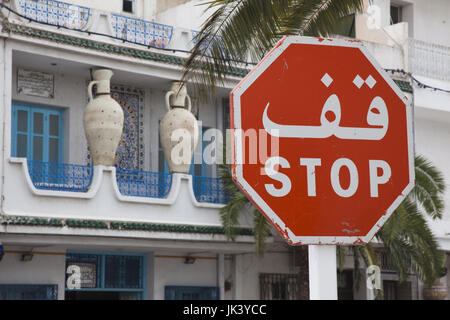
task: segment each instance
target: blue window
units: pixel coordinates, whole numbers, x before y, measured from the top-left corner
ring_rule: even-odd
[[[0,300],[57,300],[58,285],[45,285],[11,284],[0,284]]]
[[[48,162],[62,162],[63,130],[63,118],[61,109],[41,107],[23,103],[13,102],[12,110],[11,157],[25,157],[30,160],[34,160]]]
[[[165,286],[165,299],[168,300],[219,300],[219,287],[191,286]]]

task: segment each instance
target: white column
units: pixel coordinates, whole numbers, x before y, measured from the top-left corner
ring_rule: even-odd
[[[238,255],[233,255],[232,266],[232,300],[238,300],[242,299],[242,287],[243,279],[242,274],[238,271],[241,266],[241,264],[242,256],[237,254]]]
[[[336,257],[336,245],[309,245],[309,276],[310,298],[312,300],[337,300],[337,280]]]

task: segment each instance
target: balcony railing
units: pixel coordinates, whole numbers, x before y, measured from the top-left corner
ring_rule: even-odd
[[[116,173],[117,184],[121,194],[127,196],[162,198],[166,198],[171,188],[172,182],[172,175],[165,173],[123,169],[117,168]]]
[[[149,46],[160,48],[166,48],[172,38],[173,32],[173,26],[165,25],[145,20],[122,16],[115,14],[111,14],[111,20],[113,32],[115,37],[121,39],[132,42]]]
[[[35,188],[43,190],[83,192],[87,192],[92,183],[93,177],[93,167],[91,166],[61,163],[55,163],[32,160],[28,160],[27,163],[30,178]],[[167,173],[124,169],[116,168],[116,179],[118,188],[120,193],[125,196],[157,198],[166,198],[171,190],[172,184],[172,175]],[[221,180],[216,178],[193,176],[193,189],[195,197],[198,202],[218,204],[224,204],[229,201],[229,197],[226,193]]]
[[[36,21],[53,25],[74,29],[82,30],[87,26],[90,15],[90,8],[53,0],[16,0],[19,13],[28,18]]]
[[[218,204],[224,204],[228,202],[229,198],[225,191],[222,183],[219,178],[212,178],[208,177],[194,176],[193,179],[193,185],[194,193],[195,197],[198,202],[206,202]]]
[[[28,169],[31,180],[33,184],[37,189],[61,191],[86,192],[91,185],[93,173],[93,168],[90,166],[70,164],[60,163],[45,162],[33,160],[28,160]]]
[[[412,73],[446,81],[450,81],[450,47],[430,43],[413,39],[409,39],[409,69]]]

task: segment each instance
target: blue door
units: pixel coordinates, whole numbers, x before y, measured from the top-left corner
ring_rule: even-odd
[[[165,286],[165,300],[219,300],[219,287],[191,286]]]

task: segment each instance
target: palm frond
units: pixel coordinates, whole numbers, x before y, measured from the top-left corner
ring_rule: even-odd
[[[311,1],[293,1],[293,9],[289,11],[289,14],[281,24],[283,28],[281,32],[283,34],[295,34],[313,36],[327,36],[331,34],[335,31],[335,26],[339,23],[342,18],[354,13],[363,11],[364,1],[346,0],[339,1],[329,0],[313,0]]]
[[[182,80],[192,79],[200,95],[204,96],[214,94],[217,83],[223,84],[227,70],[231,68],[242,67],[242,62],[246,62],[248,55],[255,61],[259,61],[284,35],[301,34],[328,35],[333,29],[333,25],[341,18],[362,9],[364,0],[269,0],[265,1],[257,0],[216,0],[205,2],[208,10],[214,9],[213,13],[205,22],[201,30],[195,38],[196,43],[185,65]]]
[[[441,271],[443,256],[439,248],[437,241],[422,214],[414,202],[407,198],[403,202],[393,214],[377,234],[377,238],[382,241],[391,258],[399,276],[400,280],[404,281],[409,273],[411,266],[418,276],[427,283],[433,283],[439,275]]]
[[[257,256],[263,256],[264,251],[265,247],[265,241],[269,235],[270,233],[270,226],[267,220],[259,211],[255,209],[253,212],[254,214],[254,226],[255,248],[255,252]]]
[[[427,214],[431,216],[434,219],[440,219],[444,210],[444,203],[443,194],[446,188],[444,181],[443,174],[428,160],[422,156],[416,156],[415,161],[415,169],[416,183],[412,194],[421,205]]]

